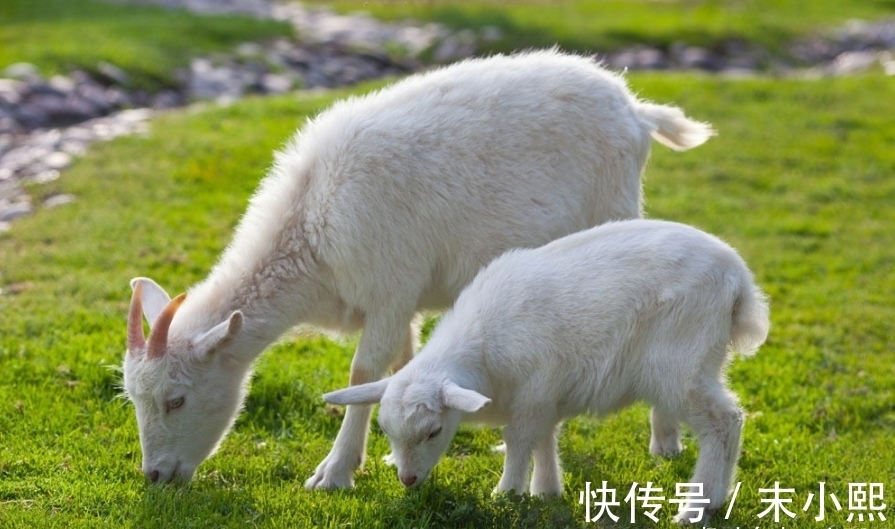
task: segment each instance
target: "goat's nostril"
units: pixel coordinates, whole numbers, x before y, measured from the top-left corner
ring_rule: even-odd
[[[154,483],[158,482],[159,477],[159,473],[157,469],[152,471],[145,475],[149,480],[150,481]]]
[[[406,486],[412,486],[417,481],[417,477],[415,475],[411,475],[409,476],[403,476],[400,478],[402,483]]]

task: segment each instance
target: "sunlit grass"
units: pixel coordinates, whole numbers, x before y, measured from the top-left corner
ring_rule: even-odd
[[[58,191],[76,194],[77,202],[15,222],[11,233],[0,235],[0,513],[1,527],[477,527],[585,527],[578,495],[586,482],[609,482],[622,500],[633,482],[654,482],[672,498],[675,484],[690,477],[697,452],[693,438],[682,457],[665,462],[648,456],[648,410],[641,406],[602,421],[585,417],[568,422],[561,442],[567,492],[561,500],[490,499],[503,461],[489,449],[500,440],[496,430],[464,428],[427,486],[407,492],[381,460],[388,443],[374,426],[368,461],[353,492],[309,493],[301,485],[328,451],[341,422],[337,412],[321,403],[320,394],[345,385],[353,345],[305,335],[276,345],[261,358],[246,409],[218,454],[200,467],[195,483],[183,488],[146,486],[139,473],[140,449],[132,407],[117,397],[119,376],[113,369],[123,354],[129,278],[149,274],[174,292],[202,278],[225,244],[273,152],[310,115],[329,104],[334,95],[320,94],[249,100],[227,107],[172,113],[155,121],[150,136],[125,138],[95,148],[56,183],[31,189],[37,196]],[[768,526],[759,490],[775,484],[795,488],[795,520],[786,519],[786,528],[816,528],[815,511],[800,510],[820,482],[847,504],[849,482],[881,482],[891,489],[895,457],[889,446],[895,432],[895,355],[892,338],[895,250],[895,159],[894,100],[879,95],[895,91],[895,78],[872,76],[818,82],[755,80],[735,82],[705,77],[636,75],[629,82],[643,97],[678,104],[696,118],[712,122],[721,134],[696,150],[677,154],[655,145],[645,184],[649,215],[691,223],[721,236],[740,250],[773,300],[770,342],[753,359],[733,362],[730,381],[749,413],[738,480],[743,483],[730,520],[717,526]],[[827,526],[844,526],[847,514],[827,504]],[[666,502],[661,527],[669,527],[673,506]],[[627,527],[627,504],[615,510]]]
[[[176,69],[188,66],[190,58],[215,51],[231,51],[238,43],[292,34],[287,24],[244,17],[195,15],[182,10],[169,10],[157,7],[91,0],[3,0],[0,4],[0,71],[11,63],[34,62],[46,76],[78,69],[97,72],[102,62],[110,63],[122,69],[130,76],[133,87],[156,89],[174,84]]]

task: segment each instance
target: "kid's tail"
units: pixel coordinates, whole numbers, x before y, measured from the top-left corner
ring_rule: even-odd
[[[753,355],[767,338],[770,326],[769,309],[766,296],[758,287],[752,284],[747,284],[740,295],[734,307],[733,314],[733,321],[730,344],[733,350],[745,355]]]

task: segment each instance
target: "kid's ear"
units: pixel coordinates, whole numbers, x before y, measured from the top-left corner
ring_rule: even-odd
[[[378,381],[359,385],[328,393],[323,395],[323,400],[328,403],[341,405],[374,404],[380,402],[390,381],[390,377]]]
[[[490,399],[473,390],[465,389],[453,382],[448,380],[445,383],[442,389],[442,405],[449,408],[469,413],[474,413],[479,411],[492,402]]]

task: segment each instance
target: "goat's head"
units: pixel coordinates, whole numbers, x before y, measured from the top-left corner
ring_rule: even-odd
[[[400,372],[394,376],[377,382],[355,386],[323,395],[325,401],[336,404],[369,404],[380,402],[379,423],[382,430],[388,436],[400,480],[406,487],[416,487],[424,481],[445,451],[456,433],[464,413],[476,413],[491,402],[488,398],[472,390],[462,388],[450,380],[437,382],[431,379],[419,381],[408,381]]]
[[[154,482],[189,481],[198,465],[213,453],[234,421],[245,394],[246,369],[227,359],[226,348],[242,330],[242,313],[236,310],[223,322],[203,332],[185,331],[182,326],[172,330],[172,323],[179,308],[185,299],[185,293],[172,299],[153,281],[138,277],[131,282],[133,290],[128,319],[127,348],[123,368],[125,393],[135,406],[143,457],[142,470],[147,479]],[[151,327],[149,338],[145,337],[142,320],[144,314]]]

